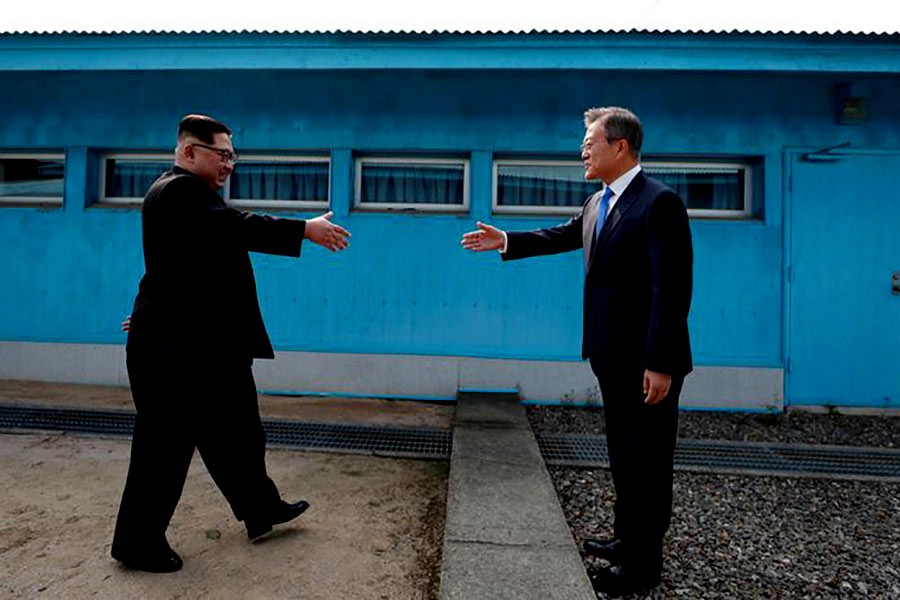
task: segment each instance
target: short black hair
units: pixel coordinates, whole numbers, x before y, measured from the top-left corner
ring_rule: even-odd
[[[178,134],[179,139],[188,134],[207,144],[214,144],[214,134],[223,133],[232,136],[231,130],[222,122],[209,116],[200,114],[190,114],[183,117],[179,123]]]
[[[630,151],[635,158],[639,160],[643,138],[643,133],[641,121],[632,111],[621,107],[599,107],[586,110],[584,114],[585,128],[597,121],[602,120],[603,130],[608,141],[623,139],[628,142]]]

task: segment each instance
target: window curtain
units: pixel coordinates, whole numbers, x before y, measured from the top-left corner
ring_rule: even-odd
[[[169,168],[169,163],[148,163],[120,162],[110,159],[107,163],[105,196],[112,198],[143,198],[151,184],[164,172]]]
[[[689,209],[744,210],[744,197],[743,173],[738,171],[727,172],[719,171],[654,171],[648,168],[648,174],[658,179],[673,189],[681,198]]]
[[[510,175],[500,172],[498,176],[498,205],[503,206],[575,207],[580,207],[589,196],[598,190],[602,185],[598,182],[590,182],[534,176]]]
[[[245,163],[238,163],[231,177],[229,195],[230,199],[243,200],[247,199],[260,200],[311,201],[328,201],[328,164],[267,163],[263,164]]]
[[[430,165],[419,166],[401,165],[379,165],[362,163],[360,198],[363,203],[429,204],[462,205],[464,197],[464,169],[460,166],[449,166],[445,167]]]

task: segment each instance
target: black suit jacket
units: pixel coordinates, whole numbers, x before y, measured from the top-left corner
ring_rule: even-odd
[[[693,369],[687,321],[691,301],[693,250],[687,210],[675,192],[640,171],[618,199],[607,218],[595,247],[593,241],[599,192],[586,201],[580,213],[562,225],[528,232],[509,232],[507,250],[501,257],[506,260],[563,252],[583,248],[585,252],[585,270],[582,356],[601,366],[606,365],[611,369],[640,367],[676,376],[685,375]]]
[[[299,257],[306,221],[259,216],[227,207],[221,197],[202,180],[177,166],[162,175],[151,185],[145,197],[142,212],[143,243],[145,270],[134,305],[127,345],[128,350],[168,356],[203,359],[232,359],[273,358],[274,354],[260,312],[249,251]]]

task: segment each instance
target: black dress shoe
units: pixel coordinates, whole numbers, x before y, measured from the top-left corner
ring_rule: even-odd
[[[588,555],[597,557],[612,562],[619,562],[622,554],[622,541],[618,539],[601,539],[599,540],[585,540],[583,545],[584,553]]]
[[[126,567],[130,569],[156,573],[171,573],[179,570],[183,567],[183,562],[179,555],[173,550],[167,547],[153,552],[142,552],[138,553],[115,551],[111,553],[113,558],[120,562]]]
[[[272,509],[261,518],[247,519],[245,523],[247,530],[248,539],[253,543],[262,539],[271,532],[274,525],[285,523],[298,517],[306,511],[309,507],[309,503],[303,500],[292,504],[281,501]]]
[[[590,576],[591,583],[596,592],[602,592],[612,597],[646,593],[661,583],[660,574],[648,574],[636,577],[620,565],[614,565],[603,569]]]

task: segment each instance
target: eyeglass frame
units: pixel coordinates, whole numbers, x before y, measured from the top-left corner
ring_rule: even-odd
[[[587,149],[591,148],[598,142],[593,140],[589,140],[591,141],[581,143],[580,149],[582,153]],[[626,138],[623,137],[616,137],[612,138],[605,138],[605,142],[608,144],[612,144],[612,143]]]
[[[239,156],[236,152],[229,150],[215,147],[197,142],[191,142],[191,145],[203,148],[217,153],[223,162],[229,162],[233,164],[237,162]]]

